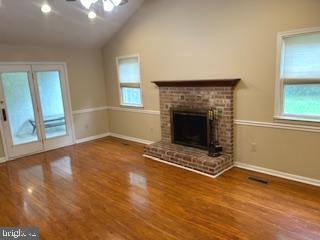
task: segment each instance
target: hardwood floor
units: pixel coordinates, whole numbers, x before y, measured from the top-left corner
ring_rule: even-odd
[[[310,186],[235,168],[225,173],[216,180],[142,157],[143,145],[112,138],[105,138],[100,140],[64,148],[20,159],[0,165],[0,226],[36,226],[40,228],[41,239],[113,239],[118,240],[129,239],[184,239],[253,239],[257,240],[280,239],[320,239],[320,188]],[[271,181],[267,186],[247,179],[249,175],[261,176]]]

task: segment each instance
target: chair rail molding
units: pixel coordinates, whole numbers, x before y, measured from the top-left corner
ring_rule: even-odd
[[[72,114],[75,115],[87,113],[106,110],[109,108],[107,106],[104,106],[100,107],[91,108],[76,110],[72,111]]]
[[[156,115],[160,115],[160,111],[156,110],[147,110],[139,108],[137,108],[131,107],[133,108],[127,107],[118,107],[108,106],[107,109],[110,110],[114,111],[131,112],[143,114]]]
[[[257,121],[241,120],[235,120],[234,123],[236,125],[250,126],[257,127],[269,128],[280,129],[290,130],[297,131],[311,132],[316,133],[320,133],[320,127],[314,126],[297,125],[291,124],[278,123],[262,122]]]
[[[147,110],[139,108],[131,107],[123,107],[105,106],[100,106],[102,107],[89,108],[76,110],[72,111],[72,114],[75,115],[87,113],[99,111],[109,110],[114,111],[131,112],[143,114],[156,115],[160,115],[160,111],[156,110]]]

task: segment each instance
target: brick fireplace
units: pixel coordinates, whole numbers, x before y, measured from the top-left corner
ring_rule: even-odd
[[[145,147],[145,156],[164,161],[215,176],[233,165],[233,96],[234,88],[240,79],[228,79],[224,80],[212,80],[190,81],[163,81],[154,83],[159,86],[160,100],[161,133],[162,137],[161,141]],[[222,155],[218,157],[210,157],[206,148],[206,142],[202,141],[202,147],[189,147],[193,144],[186,144],[175,141],[173,125],[173,111],[176,110],[195,115],[199,115],[213,108],[219,112],[216,124],[216,129],[215,136],[208,137],[216,137],[223,150]],[[195,133],[198,131],[205,131],[206,127],[195,126],[202,121],[196,121],[190,118],[194,125],[192,131]],[[194,137],[203,136],[207,133],[200,134],[193,134]],[[184,124],[183,122],[178,124]]]

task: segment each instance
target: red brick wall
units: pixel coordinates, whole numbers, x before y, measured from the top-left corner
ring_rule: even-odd
[[[161,124],[162,141],[167,142],[171,142],[171,135],[170,112],[170,108],[199,109],[209,109],[213,107],[219,107],[222,111],[222,116],[220,117],[218,126],[219,130],[219,142],[222,146],[225,153],[233,154],[233,87],[160,87],[160,102]]]

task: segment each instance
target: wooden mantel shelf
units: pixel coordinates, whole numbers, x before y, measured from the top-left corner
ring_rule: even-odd
[[[212,87],[216,86],[223,87],[230,87],[238,85],[236,84],[242,79],[213,79],[211,80],[197,80],[177,81],[154,81],[153,83],[160,87]]]

